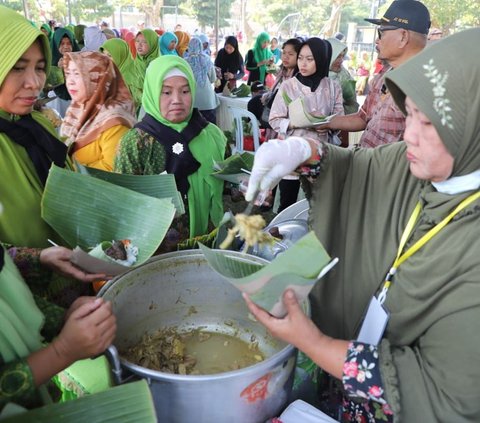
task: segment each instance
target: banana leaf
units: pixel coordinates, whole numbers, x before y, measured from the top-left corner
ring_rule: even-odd
[[[75,161],[75,167],[79,173],[91,176],[134,191],[157,198],[171,198],[176,210],[175,216],[177,217],[185,213],[185,207],[180,193],[177,189],[174,175],[165,173],[156,175],[132,175],[109,172],[85,166]]]
[[[7,418],[1,419],[2,423],[29,423],[33,422],[40,423],[62,422],[75,423],[156,423],[157,420],[152,396],[146,380],[124,384],[105,391],[62,403],[52,404],[28,411],[19,411]]]
[[[82,257],[81,251],[87,251],[103,241],[107,241],[128,239],[139,250],[136,265],[140,265],[153,255],[162,241],[174,217],[175,208],[170,199],[160,199],[149,196],[112,184],[108,182],[54,166],[51,167],[42,199],[41,212],[42,217],[73,249],[76,245],[75,253]],[[105,270],[89,268],[94,261],[107,266],[110,263],[91,257],[93,261],[87,263],[72,261],[87,271],[114,275],[127,271],[128,267],[114,263],[115,273]]]
[[[243,180],[247,180],[248,178],[247,174],[242,169],[249,171],[253,168],[254,154],[247,152],[240,153],[242,154],[236,153],[225,160],[218,162],[214,162],[214,168],[215,172],[211,174],[220,179],[236,184],[240,184]]]
[[[310,232],[268,264],[263,265],[248,263],[233,256],[224,250],[213,250],[203,245],[200,247],[209,264],[212,268],[240,290],[247,293],[255,303],[267,310],[274,316],[282,317],[287,313],[282,301],[282,295],[285,289],[290,288],[294,290],[299,302],[304,302],[317,280],[325,274],[322,270],[329,270],[330,257],[318,239],[313,232]]]
[[[315,115],[307,111],[308,107],[306,107],[304,98],[300,97],[292,101],[288,105],[288,113],[289,117],[292,127],[297,128],[306,128],[327,123],[334,115],[329,116],[321,115]]]

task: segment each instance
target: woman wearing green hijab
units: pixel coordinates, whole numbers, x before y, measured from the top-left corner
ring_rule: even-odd
[[[48,395],[43,385],[58,373],[78,360],[94,357],[103,352],[114,339],[116,327],[110,304],[99,298],[91,297],[79,297],[65,314],[65,309],[54,306],[34,297],[6,250],[0,244],[0,330],[0,413],[5,405],[12,402],[28,408],[37,407],[48,403]],[[36,266],[30,275],[31,279],[45,271],[40,266]]]
[[[50,26],[46,23],[45,23],[41,25],[40,29],[47,37],[50,42],[53,37],[53,32]]]
[[[143,88],[146,70],[151,62],[159,56],[158,34],[154,31],[150,29],[145,29],[138,32],[135,38],[136,56],[134,60],[134,76],[133,80],[134,84],[134,89],[137,93],[135,98],[141,98],[141,93],[143,93]]]
[[[3,59],[0,64],[0,181],[0,199],[3,204],[3,212],[0,222],[0,242],[20,247],[44,248],[49,246],[48,240],[52,239],[59,243],[63,241],[41,217],[41,201],[48,173],[52,163],[62,167],[66,167],[67,148],[58,138],[56,132],[49,121],[39,112],[33,110],[34,104],[43,87],[50,65],[50,50],[46,36],[18,14],[5,7],[0,7],[0,53]],[[55,300],[67,304],[72,302],[71,294],[77,289],[88,290],[88,285],[76,284],[75,288],[71,287],[64,289],[71,282],[56,280],[52,283],[50,278],[46,278],[43,284],[35,285],[32,289],[41,296],[52,298],[55,294]],[[62,249],[58,258],[49,267],[84,281],[92,281],[96,278],[85,278],[83,271],[73,275],[69,260],[70,250]],[[41,259],[37,250],[37,259]]]
[[[174,174],[178,188],[188,207],[189,231],[183,238],[201,235],[208,233],[209,222],[216,226],[223,215],[223,182],[211,176],[213,169],[213,163],[224,159],[226,140],[221,130],[213,124],[207,122],[193,106],[196,88],[193,73],[188,63],[180,57],[170,55],[160,57],[151,62],[146,74],[142,104],[147,114],[142,120],[122,138],[115,162],[115,170],[122,173],[137,174],[158,174],[165,171]]]
[[[42,90],[50,67],[51,55],[47,37],[24,19],[13,19],[20,15],[10,13],[10,9],[2,7],[0,17],[0,53],[2,57],[0,64],[0,161],[0,199],[4,206],[4,213],[0,222],[0,241],[19,246],[40,247],[48,246],[48,238],[59,240],[55,233],[43,220],[40,215],[40,204],[45,182],[52,162],[64,168],[66,157],[66,146],[57,138],[55,130],[42,114],[33,110],[34,103]],[[23,72],[14,71],[16,64],[33,44],[39,46],[33,59],[38,62],[36,69],[39,76],[34,82],[26,83],[25,78],[30,77],[31,68],[25,65],[19,69]]]
[[[269,47],[270,38],[269,34],[265,32],[261,32],[257,37],[253,48],[247,52],[245,64],[246,68],[249,72],[248,82],[249,86],[253,81],[259,81],[263,84],[265,81],[267,65],[272,64],[274,60],[274,56]]]
[[[0,241],[16,245],[42,247],[47,246],[49,238],[55,238],[55,233],[40,217],[40,202],[48,172],[52,163],[65,167],[66,147],[58,139],[48,120],[38,112],[33,111],[33,106],[44,85],[50,65],[50,50],[46,36],[13,10],[0,5],[0,53],[2,57],[0,64],[0,181],[0,199],[2,203],[0,219]],[[45,318],[37,306],[47,307],[46,301],[39,298],[34,299],[3,247],[0,247],[0,410],[8,401],[37,403],[33,397],[35,389],[59,371],[78,359],[98,354],[112,341],[114,333],[114,318],[105,324],[106,333],[101,334],[97,329],[102,320],[112,315],[109,306],[92,298],[76,302],[67,321],[65,329],[53,344],[43,349],[41,331]],[[57,316],[48,322],[50,336],[56,334],[63,320],[63,313],[50,305],[51,317]],[[38,265],[28,268],[30,275],[40,276],[39,264],[51,264],[43,252],[28,262]],[[64,270],[70,265],[67,248],[55,247],[55,251],[65,252],[68,258],[57,270]],[[8,251],[18,259],[20,255],[18,248],[12,248]],[[91,342],[93,333],[95,341]]]
[[[136,82],[136,75],[134,67],[134,60],[132,57],[128,44],[123,40],[119,38],[113,38],[108,40],[100,47],[100,51],[110,56],[119,69],[126,84],[129,89],[135,104],[136,111],[141,107],[142,91],[138,89],[138,85]]]
[[[84,47],[84,37],[86,26],[87,25],[79,24],[74,27],[74,35],[78,45],[80,49],[83,49]]]
[[[56,110],[60,115],[63,118],[70,103],[71,98],[64,82],[59,84],[58,85],[59,80],[64,80],[62,62],[63,54],[67,52],[75,52],[80,51],[79,47],[72,32],[65,28],[57,28],[54,33],[51,41],[52,61],[52,70],[47,81],[47,86],[51,84],[55,86],[54,90],[53,90],[57,98],[50,103],[50,107]],[[55,77],[56,81],[52,81],[51,77]]]
[[[274,334],[308,354],[332,379],[322,384],[322,398],[339,398],[341,421],[390,422],[478,422],[480,414],[480,368],[477,363],[480,346],[477,326],[480,319],[480,101],[479,81],[480,27],[454,34],[428,47],[385,76],[386,86],[400,110],[407,116],[404,141],[376,148],[343,149],[326,143],[316,145],[304,139],[286,140],[264,143],[256,153],[246,199],[250,199],[258,186],[267,189],[282,174],[286,174],[317,153],[317,157],[310,161],[318,177],[309,183],[310,225],[331,255],[340,259],[336,268],[314,287],[310,295],[313,322],[303,313],[291,290],[283,296],[289,314],[282,320],[273,318],[249,301],[250,311]],[[399,35],[408,37],[409,31],[398,27]]]

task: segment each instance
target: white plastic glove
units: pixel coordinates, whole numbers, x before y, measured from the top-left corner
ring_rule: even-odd
[[[310,144],[306,139],[299,137],[289,137],[284,140],[273,139],[261,145],[255,154],[254,164],[245,196],[245,201],[253,201],[256,192],[269,190],[276,186],[283,177],[291,173],[301,164],[311,157],[312,152]]]

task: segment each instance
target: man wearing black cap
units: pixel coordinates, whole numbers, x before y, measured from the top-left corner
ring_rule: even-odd
[[[381,19],[364,19],[378,26],[377,30],[376,47],[378,54],[378,59],[388,62],[389,66],[373,80],[368,94],[363,105],[357,113],[344,116],[336,116],[323,128],[335,130],[344,130],[349,132],[364,131],[359,144],[363,147],[373,147],[398,141],[402,138],[405,126],[405,118],[392,99],[383,82],[383,77],[389,69],[397,67],[418,53],[426,46],[427,36],[430,26],[430,16],[427,8],[419,0],[395,0],[387,10]]]

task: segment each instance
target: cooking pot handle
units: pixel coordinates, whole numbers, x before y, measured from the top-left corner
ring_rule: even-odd
[[[114,345],[110,345],[104,353],[106,357],[110,364],[113,380],[115,385],[119,385],[123,383],[122,378],[122,372],[119,355],[117,350]]]

